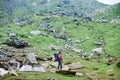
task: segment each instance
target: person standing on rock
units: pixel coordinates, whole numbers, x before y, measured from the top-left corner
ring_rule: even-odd
[[[63,58],[62,60],[62,54],[60,50],[57,55],[58,57],[58,70],[61,70],[62,68],[62,62]]]

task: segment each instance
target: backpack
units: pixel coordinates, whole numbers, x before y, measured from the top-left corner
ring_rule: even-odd
[[[57,53],[58,60],[62,60],[62,55],[58,53],[58,55]]]
[[[56,52],[54,55],[55,61],[58,61],[58,54]]]

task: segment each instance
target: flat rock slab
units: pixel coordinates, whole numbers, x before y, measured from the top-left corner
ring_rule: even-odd
[[[86,67],[79,62],[75,63],[72,63],[68,65],[65,66],[69,67],[70,70],[79,69]]]
[[[24,72],[46,72],[46,71],[43,66],[32,67],[31,65],[23,65],[20,69],[19,71]]]

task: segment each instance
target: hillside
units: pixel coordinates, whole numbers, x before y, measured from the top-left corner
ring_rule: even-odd
[[[35,80],[49,80],[49,78],[57,80],[119,80],[120,78],[120,71],[119,67],[116,66],[116,62],[117,60],[120,56],[119,51],[120,53],[120,40],[119,42],[120,36],[120,26],[119,24],[114,22],[109,22],[113,19],[112,18],[120,20],[119,19],[119,4],[113,5],[115,6],[110,6],[99,3],[95,0],[40,0],[1,0],[0,3],[0,38],[0,51],[2,51],[8,54],[9,59],[14,59],[19,55],[33,53],[42,58],[47,58],[54,55],[54,53],[59,52],[57,51],[62,51],[63,55],[63,62],[64,66],[71,63],[79,62],[86,67],[79,69],[72,70],[82,74],[80,77],[74,75],[55,73],[51,73],[55,69],[53,65],[51,65],[47,68],[51,70],[51,72],[41,73],[42,72],[35,73],[37,72],[18,72],[18,76],[14,76],[10,74],[0,77],[0,80]],[[32,45],[32,47],[18,48],[9,46],[4,43],[10,39],[9,36],[10,33],[15,33],[17,36],[18,40],[22,41],[22,40]],[[107,22],[101,21],[101,17],[110,20]],[[41,65],[42,64],[48,63],[47,61],[39,61]],[[101,12],[98,12],[102,10],[105,10]],[[109,13],[113,11],[113,14]],[[53,63],[55,63],[50,61],[49,63]],[[99,21],[96,20],[99,19]],[[108,16],[111,15],[113,16]]]
[[[16,17],[26,17],[32,14],[42,15],[46,16],[44,15],[53,15],[66,16],[70,17],[70,16],[83,18],[85,16],[89,16],[94,15],[94,11],[97,9],[108,7],[109,6],[96,2],[98,1],[92,0],[86,0],[88,1],[80,0],[76,1],[72,0],[55,0],[57,1],[49,0],[33,0],[35,1],[31,0],[1,0],[0,3],[1,8],[0,6],[1,13],[0,14],[1,14],[0,21],[1,19],[1,24],[6,23],[4,22],[8,23],[13,19]]]
[[[120,6],[120,3],[119,3],[117,4],[116,4],[110,7],[109,8],[104,10],[98,11],[100,13],[98,13],[94,16],[97,20],[98,19],[104,18],[108,20],[108,22],[113,23],[115,23],[120,24],[119,20],[120,22],[120,18],[118,17],[120,17],[119,13],[120,15],[120,9],[119,11]]]

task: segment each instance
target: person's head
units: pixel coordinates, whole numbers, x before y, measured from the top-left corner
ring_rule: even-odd
[[[61,54],[61,51],[58,52]]]

